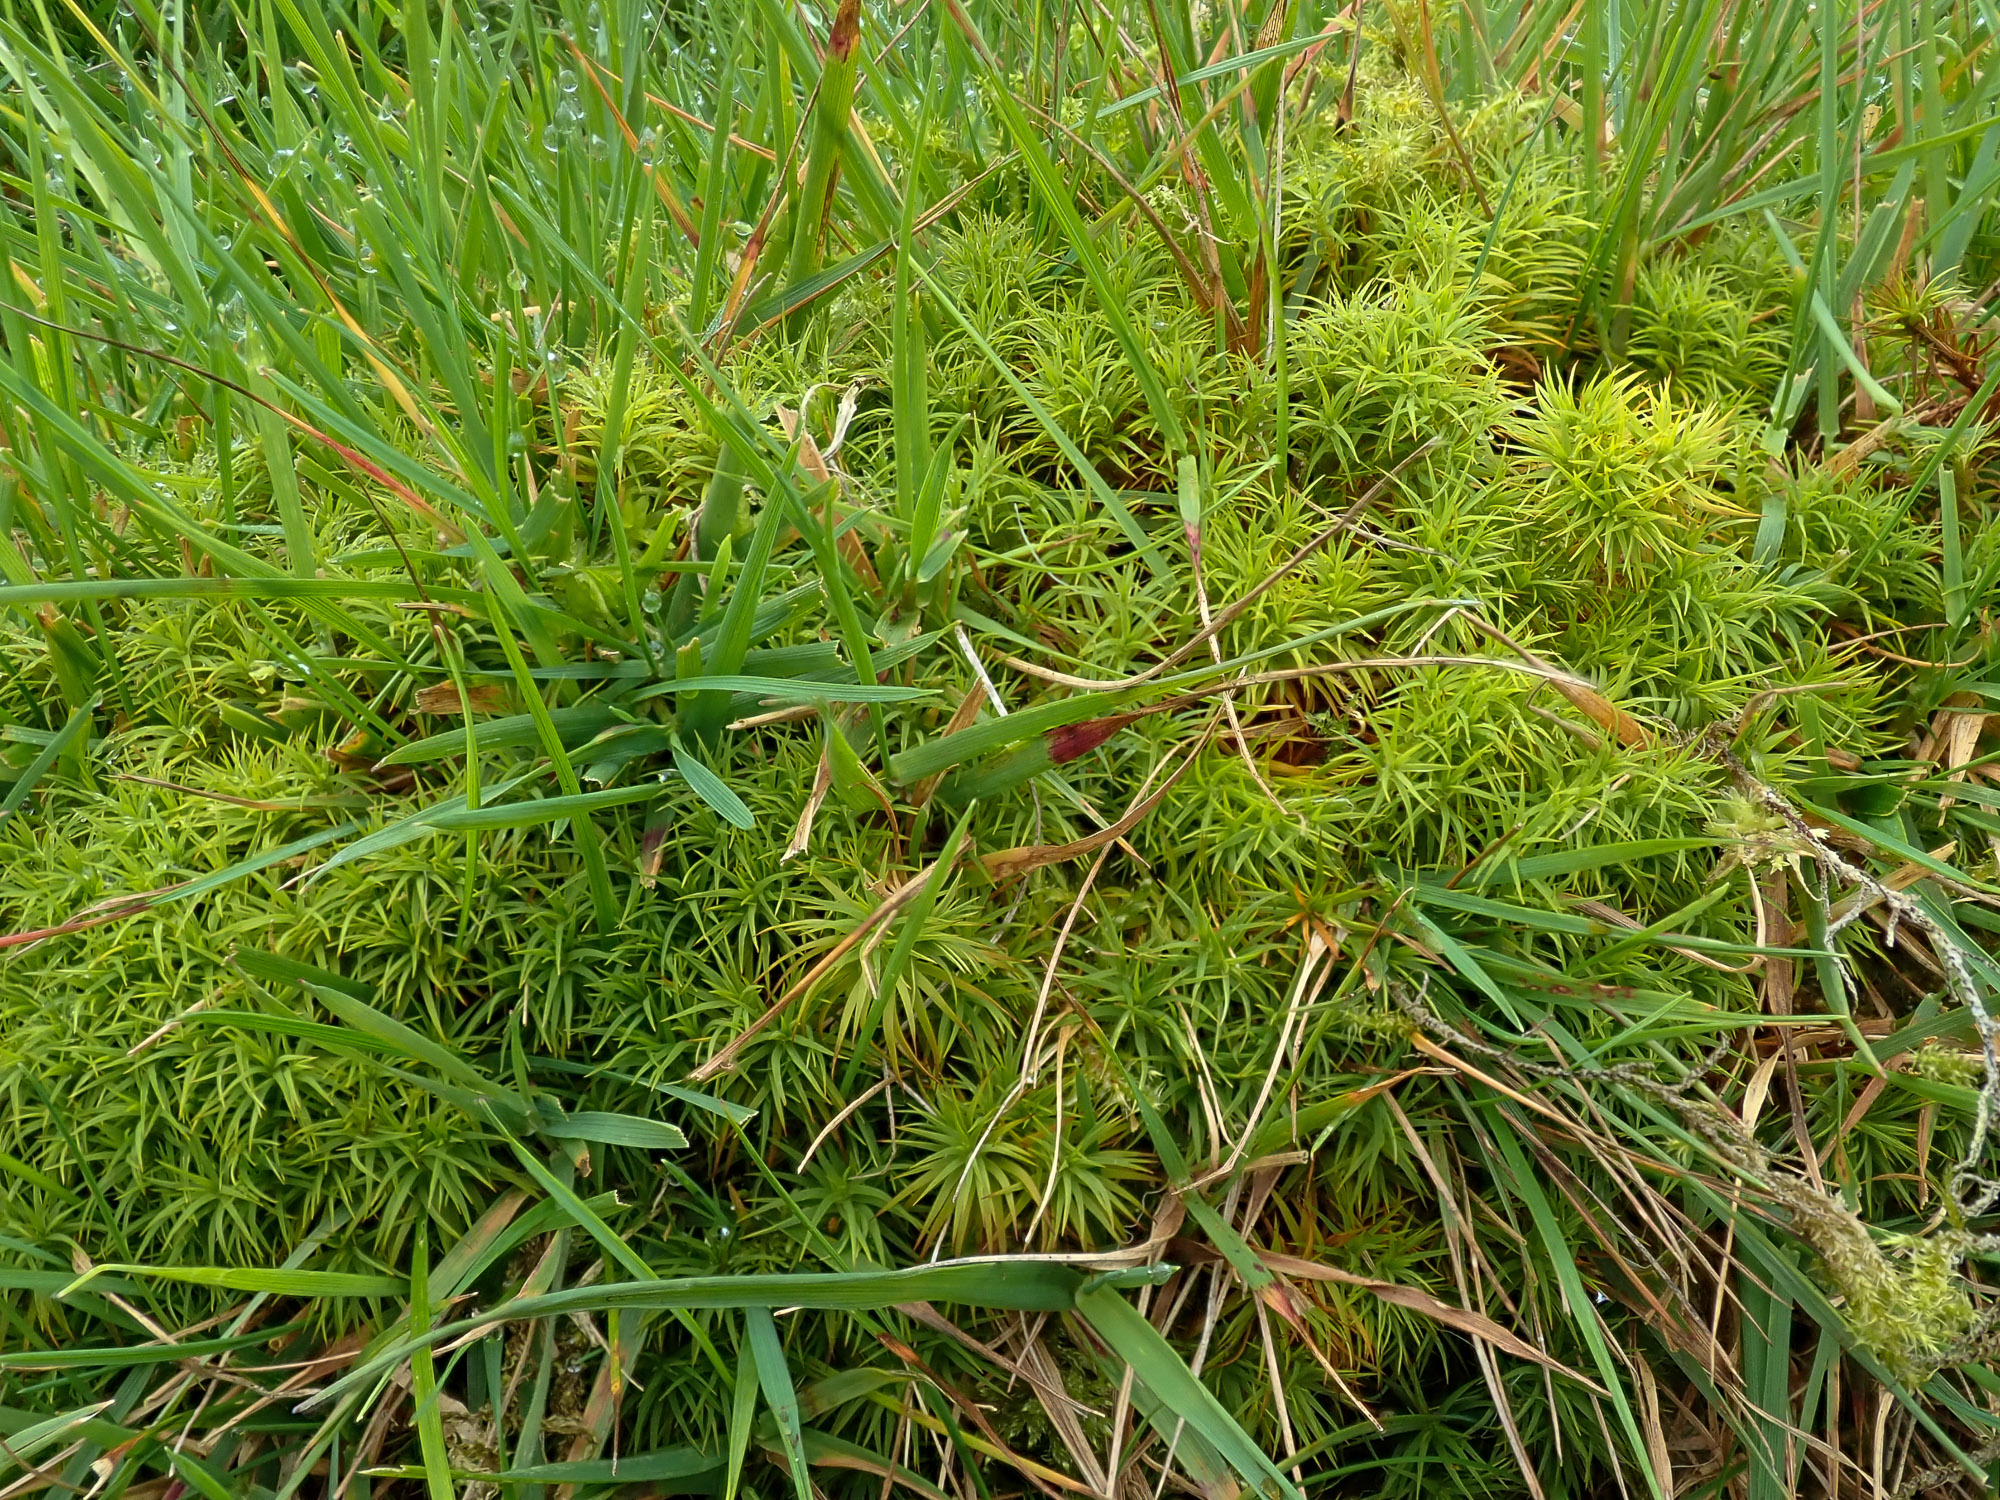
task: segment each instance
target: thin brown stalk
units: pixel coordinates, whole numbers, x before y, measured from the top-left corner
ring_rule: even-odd
[[[911,902],[938,873],[939,865],[935,862],[897,888],[754,1021],[690,1074],[691,1081],[702,1082],[734,1068],[743,1048],[807,992],[849,952],[875,930]]]

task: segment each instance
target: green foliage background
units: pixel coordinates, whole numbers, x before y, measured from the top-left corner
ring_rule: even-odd
[[[1991,44],[1970,11],[1791,5],[1544,8],[849,9],[154,9],[0,20],[9,283],[0,300],[0,1322],[0,1485],[109,1495],[652,1488],[653,1492],[1207,1493],[1782,1495],[1972,1487],[1994,1460],[1985,1014],[1999,881],[1990,505]],[[1011,879],[996,855],[1061,853]]]

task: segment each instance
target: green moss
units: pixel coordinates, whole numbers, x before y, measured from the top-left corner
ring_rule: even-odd
[[[405,1272],[421,1224],[434,1259],[505,1192],[544,1193],[491,1123],[378,1051],[272,1025],[336,1019],[313,995],[252,980],[236,957],[255,948],[338,971],[415,1032],[555,1106],[630,1112],[685,1128],[685,1152],[566,1145],[548,1155],[633,1255],[664,1276],[858,1268],[1001,1250],[1107,1253],[1161,1229],[1188,1270],[1146,1308],[1261,1443],[1321,1441],[1329,1493],[1512,1492],[1496,1389],[1556,1496],[1609,1493],[1622,1439],[1584,1386],[1472,1360],[1459,1331],[1342,1279],[1207,1307],[1208,1223],[1183,1221],[1144,1103],[1224,1213],[1255,1246],[1479,1306],[1568,1365],[1612,1379],[1599,1337],[1664,1372],[1712,1326],[1711,1239],[1773,1286],[1796,1272],[1755,1217],[1787,1208],[1852,1336],[1913,1378],[1955,1353],[1975,1324],[1957,1238],[1907,1233],[1936,1207],[1939,1165],[1968,1146],[1975,1062],[1931,1048],[1878,1088],[1830,1015],[1904,1021],[1925,960],[1858,920],[1840,940],[1863,986],[1836,1005],[1793,923],[1816,895],[1813,846],[1731,767],[1882,836],[1840,847],[1875,870],[1991,830],[1984,781],[1919,786],[1907,733],[1953,694],[1991,687],[1993,644],[1969,626],[1932,669],[1907,637],[1947,622],[1940,513],[1906,484],[1935,434],[1895,433],[1857,473],[1766,440],[1797,284],[1758,226],[1723,225],[1651,247],[1608,305],[1593,200],[1552,96],[1518,89],[1459,112],[1455,143],[1371,7],[1356,120],[1300,118],[1276,199],[1284,361],[1231,330],[1088,153],[1056,152],[1092,219],[1110,307],[989,127],[996,96],[943,63],[955,118],[905,175],[903,120],[884,105],[866,124],[900,183],[968,192],[915,247],[979,337],[917,297],[948,541],[922,609],[869,580],[903,567],[893,259],[869,262],[796,327],[710,346],[729,395],[775,436],[777,407],[799,411],[836,472],[837,573],[781,519],[754,602],[773,606],[743,671],[844,688],[866,643],[884,681],[923,696],[840,719],[891,808],[842,784],[809,819],[828,721],[767,720],[764,689],[724,705],[753,726],[697,735],[668,676],[718,648],[753,532],[782,490],[753,475],[728,557],[707,566],[695,636],[632,647],[614,520],[645,565],[630,582],[652,620],[718,459],[707,370],[664,333],[688,304],[678,225],[638,247],[648,330],[621,393],[602,293],[563,270],[559,353],[494,346],[491,310],[381,336],[449,430],[421,434],[385,397],[374,442],[529,536],[489,566],[334,451],[300,438],[299,469],[321,580],[438,598],[129,599],[0,614],[0,790],[98,690],[87,742],[0,824],[0,933],[76,928],[0,953],[0,1247],[23,1263],[278,1266],[310,1244],[313,1270]],[[1012,714],[1075,692],[1002,659],[1106,680],[1148,669],[1246,598],[1212,646],[1262,678],[1176,702],[1024,785],[922,806],[880,757],[935,743],[987,675]],[[471,790],[463,755],[378,764],[392,746],[463,729],[452,684],[471,672],[481,798],[553,795],[547,745],[501,716],[614,703],[617,724],[568,745],[584,790],[645,788],[649,801],[591,815],[612,910],[599,913],[576,823],[424,836],[323,870],[332,850]],[[722,1445],[734,1405],[726,1317],[647,1329],[619,1440]],[[292,572],[263,458],[239,445],[227,494],[213,454],[159,439],[139,474],[259,561]],[[93,501],[67,515],[98,578],[216,574],[168,531]],[[1194,147],[1142,190],[1206,288],[1229,249],[1209,162]],[[1041,1408],[963,1348],[894,1323],[1041,1463],[1068,1463]],[[782,1325],[802,1377],[889,1370],[872,1327],[804,1313]],[[1043,1333],[1101,1447],[1125,1376],[1057,1319]],[[1717,1044],[1779,1024],[1820,1050],[1776,1075],[1756,1140],[1729,1126],[1762,1057]],[[307,857],[95,926],[115,902],[352,823]],[[924,912],[850,942],[887,893],[927,865],[961,815],[971,854]],[[634,184],[607,170],[553,184],[586,260],[621,242],[598,211]],[[579,1230],[494,1268],[471,1296],[498,1299],[530,1273],[611,1276]],[[107,1336],[85,1303],[8,1294],[9,1333],[76,1347]],[[44,495],[4,492],[27,574],[66,579],[73,565]],[[501,474],[468,444],[483,378],[532,356],[553,382],[499,398]],[[576,1432],[596,1349],[573,1323],[557,1335],[551,1431]],[[745,245],[775,168],[753,152],[727,165],[724,268]],[[1964,466],[1959,560],[1975,591],[1996,558],[1988,486]],[[1174,138],[1170,110],[1131,107],[1094,139],[1144,169]],[[1800,1124],[1858,1208],[1773,1175]],[[828,257],[883,243],[849,161]],[[900,1388],[839,1419],[870,1454],[899,1451]],[[1052,420],[1119,497],[1162,561],[1146,563],[1047,427]],[[1090,839],[1081,855],[995,885],[977,857]],[[1188,441],[1176,452],[1119,337],[1122,313]],[[391,1306],[316,1302],[313,1336],[386,1326]],[[146,1309],[178,1327],[228,1300],[169,1286]],[[1186,775],[1112,844],[1099,836],[1187,753]],[[736,828],[687,780],[694,753],[752,817]],[[122,686],[52,652],[51,633],[116,660]],[[625,411],[616,495],[596,471],[614,403]],[[442,1362],[446,1388],[476,1406],[473,1344]],[[718,1049],[751,1031],[735,1068],[685,1090]],[[1444,1020],[1430,1052],[1416,1051],[1416,994]],[[1326,534],[1371,485],[1421,451],[1365,511]],[[1091,106],[1050,86],[1051,110],[1081,131]],[[1019,1328],[953,1312],[1016,1355]],[[908,82],[868,39],[884,101]],[[1347,1380],[1386,1420],[1358,1425]],[[1334,957],[1299,986],[1315,938]]]

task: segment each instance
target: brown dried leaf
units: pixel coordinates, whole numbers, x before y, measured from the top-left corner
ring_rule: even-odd
[[[1596,1383],[1535,1347],[1485,1314],[1449,1304],[1417,1288],[1375,1279],[1285,1254],[1263,1250],[1260,1257],[1273,1272],[1296,1279],[1338,1283],[1364,1289],[1385,1302],[1408,1309],[1450,1328],[1483,1340],[1502,1351],[1537,1364],[1593,1390],[1601,1389]]]
[[[797,823],[793,834],[780,858],[781,865],[807,849],[815,820],[832,784],[832,769],[827,751],[823,748],[810,794]]]
[[[1022,846],[981,857],[981,864],[992,879],[1002,881],[1050,864],[1062,862],[1092,853],[1104,845],[1120,839],[1157,806],[1192,766],[1201,752],[1196,746],[1157,790],[1134,804],[1117,822],[1090,835],[1061,844]]]
[[[1652,736],[1646,728],[1592,687],[1575,679],[1556,677],[1551,679],[1551,685],[1568,701],[1627,747],[1644,747],[1651,743]]]
[[[1052,764],[1061,765],[1080,758],[1102,745],[1139,716],[1126,713],[1059,727],[1047,733],[1046,741]]]
[[[416,695],[416,707],[421,712],[434,715],[463,715],[466,711],[467,698],[461,695],[457,682],[446,681],[419,689]],[[499,713],[508,705],[508,692],[501,684],[481,683],[472,686],[469,695],[470,707],[478,713]]]

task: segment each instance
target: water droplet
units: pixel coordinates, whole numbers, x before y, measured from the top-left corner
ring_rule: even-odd
[[[508,285],[517,293],[525,293],[528,283],[527,275],[521,268],[515,267],[508,275]]]

